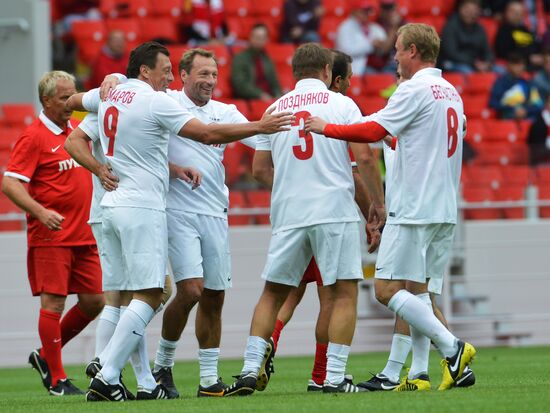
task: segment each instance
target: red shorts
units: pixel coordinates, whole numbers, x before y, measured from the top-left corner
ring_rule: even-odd
[[[96,245],[86,245],[84,246],[54,247],[29,247],[27,256],[28,276],[33,296],[39,295],[43,292],[63,296],[82,293],[93,294],[102,294],[102,276],[98,253]]]
[[[323,286],[323,282],[322,279],[321,274],[314,258],[312,258],[308,266],[305,271],[301,282],[304,283],[316,282],[318,287],[319,286]]]

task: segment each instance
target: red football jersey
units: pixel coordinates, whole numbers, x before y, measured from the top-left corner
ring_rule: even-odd
[[[65,218],[60,231],[52,231],[35,218],[27,215],[28,231],[28,246],[71,246],[96,244],[87,221],[89,216],[92,193],[92,180],[90,172],[76,163],[64,149],[65,140],[73,128],[69,122],[68,126],[64,131],[42,114],[26,129],[16,143],[12,151],[5,175],[17,178],[28,183],[28,191],[31,197],[47,209],[55,210]]]

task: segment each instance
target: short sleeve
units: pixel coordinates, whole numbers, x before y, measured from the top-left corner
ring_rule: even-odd
[[[249,122],[247,118],[235,107],[237,106],[230,104],[232,105],[228,105],[228,114],[227,118],[229,123],[234,124],[240,124]],[[251,137],[245,138],[240,141],[243,144],[255,150],[257,143],[257,136],[253,136]]]
[[[352,124],[361,123],[362,119],[362,113],[357,105],[352,99],[348,97],[344,97],[344,103],[345,101],[344,109],[344,113],[346,117],[345,125],[349,125]]]
[[[96,113],[89,113],[84,119],[78,126],[91,140],[95,142],[99,139],[98,118]]]
[[[371,116],[371,120],[379,124],[392,136],[399,136],[404,129],[409,125],[416,116],[421,107],[420,101],[423,97],[419,95],[414,81],[410,80],[401,84],[390,98],[386,107]]]
[[[37,137],[25,132],[16,143],[13,149],[4,175],[16,178],[28,183],[30,182],[38,165],[41,153],[41,151]]]
[[[189,121],[195,117],[187,110],[181,107],[175,100],[164,93],[158,91],[151,101],[150,108],[152,117],[161,125],[171,133],[178,134],[182,127]]]
[[[97,113],[98,111],[99,106],[100,102],[99,88],[95,88],[87,92],[83,95],[82,103],[84,107],[87,111]]]
[[[256,138],[256,148],[255,146],[256,151],[262,150],[267,151],[271,151],[271,142],[270,138],[266,135],[257,135]]]

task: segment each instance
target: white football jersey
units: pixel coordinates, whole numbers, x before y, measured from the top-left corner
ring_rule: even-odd
[[[180,166],[193,166],[203,174],[201,185],[195,190],[191,190],[191,185],[179,179],[170,179],[169,191],[167,197],[167,208],[185,211],[199,214],[210,215],[222,218],[227,218],[228,200],[229,191],[225,183],[225,171],[222,161],[227,144],[206,145],[171,133],[168,150],[168,157],[170,162]],[[166,93],[174,99],[184,108],[205,124],[216,123],[225,123],[230,124],[245,123],[249,121],[234,106],[211,100],[205,106],[196,106],[187,96],[184,91],[170,90]],[[256,136],[240,141],[248,146],[255,148]]]
[[[370,117],[384,128],[393,136],[397,136],[398,140],[394,166],[391,173],[391,206],[388,210],[388,223],[407,224],[457,223],[457,200],[462,160],[463,120],[463,101],[453,85],[443,79],[439,69],[427,68],[419,71],[409,80],[401,84],[390,98],[386,107]]]
[[[271,221],[273,232],[325,223],[358,221],[359,217],[354,202],[354,185],[347,142],[331,139],[312,133],[305,133],[304,122],[309,116],[318,116],[332,123],[347,124],[361,122],[361,111],[351,99],[341,94],[330,91],[322,81],[315,79],[305,79],[297,82],[295,89],[274,102],[275,112],[292,111],[296,117],[296,121],[291,130],[271,135],[259,135],[256,150],[271,150],[274,166],[274,178],[271,201]]]
[[[93,156],[102,164],[106,163],[106,158],[105,158],[99,137],[99,131],[96,113],[90,112],[78,126],[92,141],[91,147]],[[100,205],[102,199],[105,191],[98,177],[92,173],[93,191],[92,201],[91,203],[89,223],[102,223],[102,209]]]
[[[170,133],[177,133],[193,116],[165,93],[155,91],[149,84],[137,79],[129,79],[126,83],[118,85],[110,91],[106,100],[99,103],[98,114],[99,129],[101,144],[107,160],[113,168],[113,173],[119,177],[118,188],[114,191],[106,192],[101,202],[102,206],[115,207],[119,206],[149,208],[163,211],[166,206],[166,194],[168,190],[169,173],[168,168],[168,140]]]

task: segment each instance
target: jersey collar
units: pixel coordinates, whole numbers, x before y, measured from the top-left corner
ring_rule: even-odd
[[[304,79],[300,80],[296,83],[295,90],[305,89],[316,88],[323,87],[321,88],[327,89],[327,87],[325,83],[318,79],[312,78],[306,78],[308,79]]]
[[[52,121],[46,116],[43,110],[40,111],[39,117],[40,121],[54,134],[56,135],[60,135],[66,131],[62,129]],[[68,121],[67,124],[67,129],[71,129],[70,130],[74,129],[70,121]]]
[[[440,69],[434,68],[425,68],[416,72],[411,78],[412,79],[413,79],[426,76],[431,76],[442,77],[442,72]]]
[[[181,104],[187,109],[195,109],[195,108],[199,110],[208,111],[208,109],[211,104],[212,99],[209,100],[205,105],[201,106],[196,105],[192,100],[188,97],[183,88],[182,88],[180,92],[181,100]]]

